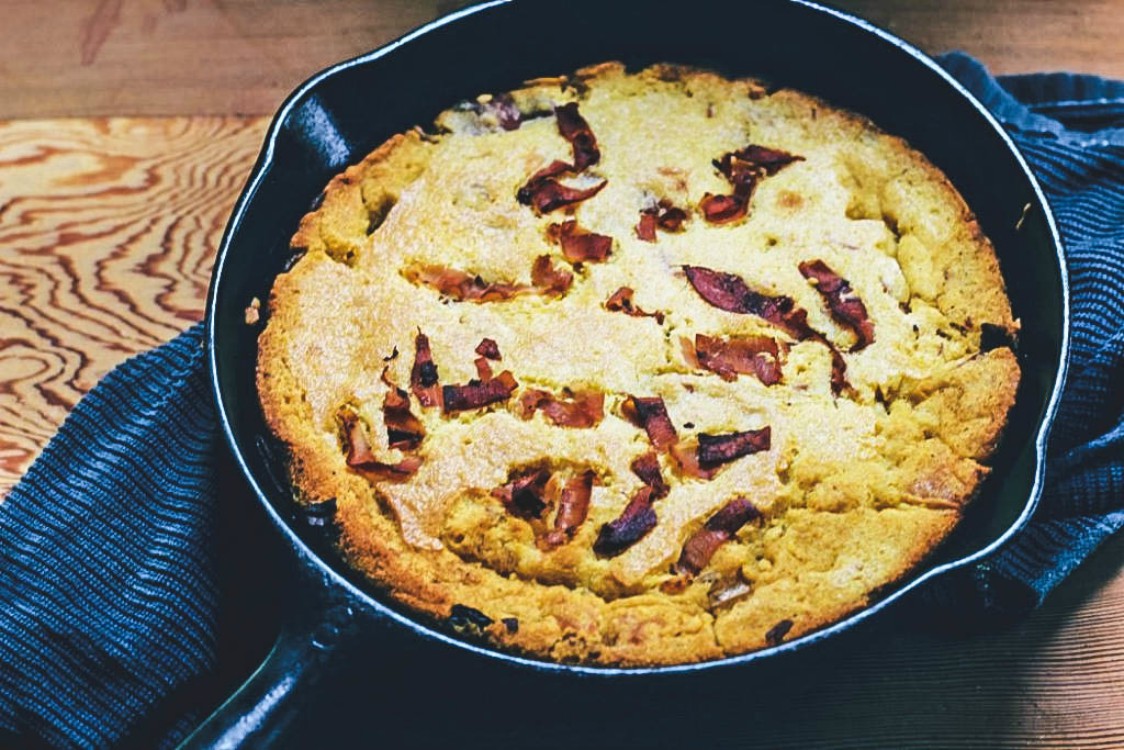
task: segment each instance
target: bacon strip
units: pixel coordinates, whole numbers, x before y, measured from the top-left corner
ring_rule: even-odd
[[[765,635],[766,643],[772,646],[779,645],[784,639],[794,624],[792,620],[785,619],[780,621],[767,631]]]
[[[428,337],[419,330],[415,340],[415,361],[411,371],[411,389],[423,407],[432,407],[438,405],[440,401],[440,394],[437,386],[438,378],[438,370],[432,358]]]
[[[574,158],[573,171],[581,171],[599,161],[600,154],[595,137],[588,124],[578,111],[578,106],[576,102],[571,102],[555,108],[557,125],[561,135],[571,144]]]
[[[441,266],[427,266],[416,273],[413,280],[417,282],[433,288],[443,295],[457,301],[468,301],[480,303],[508,300],[520,294],[536,291],[534,287],[506,282],[487,282],[478,275],[474,275],[460,270]]]
[[[493,490],[491,494],[502,501],[509,512],[518,517],[526,519],[536,519],[541,517],[546,505],[543,495],[546,485],[550,478],[550,473],[544,469],[540,469],[513,479],[506,484]]]
[[[857,341],[851,349],[852,352],[861,350],[874,341],[874,329],[864,304],[854,292],[848,281],[837,274],[821,260],[817,260],[800,262],[799,269],[804,278],[814,281],[817,290],[827,303],[833,317],[839,324],[848,328],[856,334]]]
[[[572,165],[558,159],[533,174],[517,192],[516,197],[519,203],[530,206],[540,215],[594,197],[607,183],[606,179],[585,189],[563,185],[558,178],[567,174],[577,174],[599,161],[600,155],[596,140],[588,124],[579,113],[577,103],[572,102],[555,108],[557,126],[561,135],[571,144],[574,160]]]
[[[698,435],[699,444],[697,453],[700,466],[706,468],[711,468],[750,454],[771,449],[771,428],[767,426],[761,429],[717,435],[702,433]]]
[[[375,460],[373,452],[365,433],[363,423],[357,414],[349,410],[341,410],[338,415],[347,446],[347,457],[346,461],[348,466],[355,466]]]
[[[509,399],[517,385],[510,371],[505,370],[493,379],[484,381],[473,380],[463,385],[447,385],[442,387],[443,413],[448,414],[478,408]]]
[[[489,338],[484,338],[476,348],[474,353],[491,360],[498,361],[502,359],[497,343],[493,340]]]
[[[401,481],[416,473],[422,462],[421,456],[408,456],[396,464],[388,464],[377,460],[366,436],[364,425],[358,414],[344,408],[337,415],[345,439],[347,450],[346,462],[348,466],[362,473],[372,475],[378,478],[393,481]]]
[[[543,293],[549,295],[560,295],[566,292],[572,284],[573,276],[569,271],[554,268],[552,260],[548,254],[536,258],[532,267],[531,275],[534,286]]]
[[[741,497],[731,501],[709,518],[701,529],[691,536],[684,545],[680,556],[673,569],[676,574],[694,576],[705,568],[719,547],[734,537],[738,530],[747,523],[760,517],[760,511],[748,500]]]
[[[387,429],[389,447],[393,449],[412,450],[418,446],[426,433],[423,425],[410,411],[409,394],[403,389],[399,388],[388,379],[388,369],[383,369],[382,380],[389,389],[384,399],[383,406],[384,421]]]
[[[654,207],[640,210],[640,219],[635,231],[639,239],[648,242],[656,242],[656,228],[669,232],[679,232],[688,217],[686,211],[673,205],[668,200],[662,200]]]
[[[529,179],[517,194],[517,200],[525,205],[530,205],[531,201],[530,197],[531,193],[527,193],[526,199],[524,199],[523,190],[531,190],[533,193],[533,187],[545,180],[554,178],[571,173],[572,169],[572,165],[560,160],[553,160],[553,161],[536,171]]]
[[[826,338],[819,336],[817,340],[824,344],[829,349],[831,356],[831,375],[830,380],[833,393],[838,395],[845,390],[850,388],[850,385],[846,379],[846,363],[840,351],[830,342]]]
[[[657,454],[653,451],[649,451],[633,460],[629,467],[639,477],[644,484],[652,488],[654,500],[668,495],[669,489],[662,476]]]
[[[661,229],[668,232],[679,232],[682,228],[682,224],[687,220],[688,216],[687,211],[662,200],[659,204],[659,211],[657,217],[657,226]]]
[[[541,539],[540,546],[548,549],[559,546],[572,538],[577,530],[587,518],[595,474],[591,469],[570,478],[562,490],[553,530]]]
[[[645,486],[635,493],[618,518],[602,526],[592,548],[599,558],[614,557],[622,553],[650,532],[657,525],[657,517],[651,505],[653,493],[652,488]]]
[[[677,443],[670,448],[669,453],[676,465],[678,472],[684,476],[707,480],[712,479],[719,471],[718,466],[704,467],[700,464],[698,456],[698,440],[686,440]]]
[[[513,98],[507,92],[492,97],[488,102],[478,106],[481,113],[489,112],[494,115],[503,130],[510,131],[518,129],[522,121],[522,114],[516,106]]]
[[[656,214],[649,210],[641,210],[640,217],[635,229],[636,234],[639,239],[646,242],[654,243],[657,238],[656,232],[658,224]]]
[[[696,266],[684,266],[686,276],[697,293],[710,304],[728,312],[755,315],[781,328],[798,340],[813,338],[819,335],[807,325],[807,311],[796,307],[792,298],[785,296],[769,296],[751,290],[740,276]]]
[[[797,307],[792,299],[786,296],[771,297],[752,291],[739,276],[696,266],[684,266],[686,276],[697,293],[710,304],[728,312],[756,315],[778,327],[799,341],[812,340],[823,344],[830,350],[832,358],[832,368],[831,383],[833,392],[837,395],[850,386],[845,377],[846,363],[838,349],[820,333],[811,328],[807,322],[807,311]]]
[[[628,419],[645,430],[653,446],[658,450],[665,450],[677,442],[677,433],[669,417],[662,397],[640,397],[630,396],[622,403],[622,410]]]
[[[619,311],[633,317],[653,317],[661,326],[665,317],[663,312],[659,311],[651,313],[645,311],[633,304],[634,290],[629,287],[621,287],[611,295],[605,303],[605,308],[610,311]]]
[[[487,381],[492,379],[494,375],[490,364],[487,358],[483,357],[478,357],[474,360],[474,364],[477,374],[477,379],[481,381]]]
[[[594,196],[607,184],[606,179],[585,189],[566,186],[558,181],[558,177],[573,171],[570,164],[556,160],[550,164],[536,172],[517,192],[516,197],[519,203],[530,206],[539,214],[545,214],[566,206],[586,200]]]
[[[591,428],[600,423],[604,415],[604,394],[596,391],[580,391],[575,393],[568,399],[558,397],[546,391],[537,389],[529,389],[519,398],[520,414],[525,419],[530,419],[537,410],[542,411],[546,419],[556,426],[576,428]]]
[[[555,269],[550,256],[545,255],[537,258],[531,269],[532,285],[507,282],[488,282],[479,276],[456,269],[439,266],[427,266],[414,273],[410,280],[431,287],[443,295],[459,302],[483,303],[505,301],[522,294],[535,293],[551,296],[563,294],[571,286],[572,276],[568,271]]]
[[[737,374],[754,374],[764,385],[773,385],[780,382],[782,374],[779,359],[779,348],[775,339],[767,336],[735,336],[725,340],[696,333],[694,346],[696,359],[700,367],[716,373],[724,380],[731,381],[736,379]]]
[[[732,195],[718,195],[707,192],[703,195],[699,205],[705,220],[713,224],[724,224],[733,222],[742,218],[748,213],[748,205],[752,192],[752,188],[744,195],[740,195],[736,192]]]
[[[613,241],[611,237],[581,229],[575,220],[568,220],[560,224],[552,224],[548,229],[548,235],[554,240],[560,243],[564,257],[571,263],[586,262],[602,262],[611,254]]]
[[[716,195],[706,192],[699,204],[707,221],[716,224],[723,224],[739,220],[747,214],[749,202],[758,183],[763,177],[774,175],[784,167],[803,158],[778,150],[751,144],[743,149],[725,154],[713,162],[716,169],[724,175],[734,188],[733,195]]]
[[[735,185],[748,174],[772,176],[788,165],[796,161],[804,161],[803,157],[780,150],[752,144],[738,151],[725,154],[721,159],[714,162],[715,167]]]

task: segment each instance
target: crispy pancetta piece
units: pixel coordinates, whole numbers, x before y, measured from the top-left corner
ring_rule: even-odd
[[[700,201],[699,207],[703,214],[705,220],[713,224],[724,224],[736,221],[744,217],[748,212],[749,200],[752,194],[752,187],[739,189],[732,195],[705,193]]]
[[[657,525],[657,517],[651,505],[654,493],[651,487],[645,486],[636,492],[618,518],[602,526],[593,547],[595,554],[602,558],[612,558],[622,553],[650,532]]]
[[[440,266],[428,266],[413,274],[412,279],[416,282],[432,288],[444,296],[457,301],[465,301],[481,303],[502,301],[510,299],[520,294],[538,291],[532,286],[508,282],[488,282],[478,275],[471,274],[461,270]]]
[[[500,361],[502,358],[497,344],[492,338],[483,338],[475,349],[475,353],[481,356],[494,361]]]
[[[604,304],[606,311],[623,312],[627,315],[634,317],[650,317],[655,319],[658,324],[662,325],[665,317],[662,311],[648,312],[634,305],[633,300],[634,290],[629,287],[620,287],[608,298]]]
[[[694,290],[709,304],[729,312],[755,315],[782,329],[798,340],[813,338],[819,335],[808,325],[806,311],[795,306],[793,299],[784,295],[770,296],[751,290],[740,276],[697,266],[684,266],[685,273]]]
[[[677,442],[677,434],[668,414],[662,397],[640,397],[630,396],[622,403],[622,410],[628,419],[645,430],[653,446],[658,450],[666,450]]]
[[[536,411],[541,411],[546,419],[556,426],[576,428],[591,428],[600,423],[604,415],[604,393],[597,391],[578,391],[559,397],[547,391],[538,389],[529,389],[521,395],[519,402],[520,414],[525,419],[530,419]]]
[[[704,467],[700,464],[698,456],[698,440],[688,439],[676,443],[670,448],[669,453],[679,474],[683,476],[707,480],[711,479],[720,471],[718,466]]]
[[[716,435],[702,433],[698,435],[697,455],[699,464],[704,468],[712,468],[750,454],[771,449],[771,428],[767,426],[762,429]]]
[[[571,145],[574,159],[573,170],[579,172],[599,161],[600,155],[596,139],[588,124],[578,111],[578,104],[574,101],[555,108],[556,119],[559,132]]]
[[[424,427],[418,418],[411,413],[409,395],[407,391],[396,386],[388,379],[388,369],[384,369],[381,380],[389,389],[384,399],[383,406],[384,421],[387,431],[389,448],[408,451],[417,448],[426,433]]]
[[[640,218],[635,230],[638,238],[647,242],[656,242],[658,229],[668,232],[679,232],[688,217],[687,212],[683,209],[676,207],[664,198],[656,206],[640,210]]]
[[[559,178],[572,172],[571,165],[557,160],[538,171],[517,191],[516,198],[519,203],[530,206],[540,215],[589,199],[605,187],[608,181],[604,180],[585,188],[567,186],[560,182]]]
[[[449,414],[461,411],[476,409],[509,399],[518,385],[510,371],[505,370],[494,378],[487,380],[474,380],[462,385],[446,385],[441,388],[442,396],[443,414]]]
[[[360,473],[380,479],[392,481],[402,481],[415,474],[423,462],[420,456],[407,456],[399,462],[392,464],[379,461],[375,456],[366,435],[364,423],[357,413],[345,408],[340,410],[337,416],[347,449],[346,464]]]
[[[676,574],[694,576],[705,568],[719,547],[731,539],[747,523],[761,517],[760,511],[748,500],[741,497],[729,502],[707,520],[703,527],[687,540],[673,569]]]
[[[415,339],[415,360],[411,370],[411,389],[423,407],[432,407],[440,404],[440,392],[438,386],[438,370],[432,358],[428,337],[419,330]]]
[[[477,379],[483,381],[491,380],[494,376],[494,374],[490,364],[486,357],[481,356],[476,358],[474,361],[474,365],[477,373]]]
[[[652,488],[653,492],[653,499],[663,498],[668,494],[669,489],[662,476],[657,453],[653,451],[649,451],[633,460],[630,465],[631,469],[644,484]]]
[[[735,185],[747,175],[759,175],[771,176],[795,161],[804,161],[803,157],[780,150],[752,144],[736,152],[730,152],[714,162],[714,166]]]
[[[783,151],[756,145],[750,145],[741,150],[727,153],[713,162],[715,167],[733,185],[733,193],[729,195],[704,194],[700,204],[704,217],[710,223],[723,224],[742,219],[748,212],[748,205],[759,181],[765,177],[774,175],[784,167],[803,158]]]
[[[515,516],[526,519],[536,519],[541,517],[547,505],[544,496],[546,486],[551,477],[550,472],[545,469],[539,469],[515,478],[500,487],[493,490],[491,494],[502,502],[507,510]]]
[[[839,324],[851,330],[857,336],[857,342],[851,347],[852,352],[860,350],[874,342],[874,328],[863,302],[854,292],[848,281],[837,274],[821,260],[800,262],[799,269],[804,278],[813,281],[817,290],[827,303],[832,316]]]
[[[735,336],[725,339],[696,334],[694,345],[695,359],[700,367],[714,372],[727,381],[735,380],[738,373],[754,375],[765,385],[773,385],[780,382],[782,375],[779,357],[779,346],[776,340],[767,336]]]
[[[572,538],[586,518],[588,514],[595,474],[591,469],[568,479],[562,490],[554,523],[554,528],[540,540],[540,546],[546,549],[557,547]]]
[[[573,280],[573,274],[563,269],[555,269],[550,255],[543,255],[536,258],[533,264],[531,274],[533,286],[542,293],[548,295],[561,295],[569,289]]]
[[[836,347],[820,333],[811,328],[807,321],[807,311],[797,307],[791,297],[783,296],[767,296],[751,290],[739,276],[696,266],[684,266],[685,273],[694,290],[711,305],[730,312],[756,315],[780,328],[798,341],[812,340],[823,344],[830,350],[832,358],[831,388],[836,396],[849,387],[846,378],[846,362]]]
[[[576,221],[571,219],[559,224],[552,224],[548,229],[548,236],[553,240],[559,243],[562,249],[563,256],[571,263],[590,262],[601,262],[606,260],[612,251],[613,240],[609,236],[587,231],[579,227]]]

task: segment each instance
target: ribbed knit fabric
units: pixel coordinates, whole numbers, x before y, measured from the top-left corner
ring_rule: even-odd
[[[131,359],[112,371],[83,399],[0,507],[0,729],[58,746],[90,748],[113,744],[167,699],[214,667],[217,584],[213,562],[216,508],[214,462],[218,433],[202,348],[203,328],[201,323],[164,346]]]
[[[997,554],[960,575],[944,579],[926,592],[932,605],[968,625],[1004,622],[1031,610],[1106,538],[1124,526],[1124,82],[1070,74],[1048,74],[992,78],[978,62],[964,54],[949,54],[939,61],[1003,122],[1039,179],[1059,224],[1070,274],[1072,331],[1070,370],[1049,443],[1045,489],[1039,508],[1029,525]]]
[[[82,400],[0,509],[0,738],[65,747],[107,747],[121,742],[143,724],[167,742],[187,732],[196,706],[179,704],[189,687],[215,669],[218,590],[214,565],[217,430],[201,346],[202,330],[198,325],[167,345],[123,363]],[[1064,235],[1073,295],[1073,337],[1070,375],[1050,445],[1046,490],[1039,511],[1026,530],[989,560],[931,590],[929,605],[950,612],[972,611],[985,620],[1006,620],[1035,606],[1104,539],[1124,523],[1124,83],[1063,74],[992,79],[971,57],[949,54],[941,62],[1005,123],[1042,181]]]

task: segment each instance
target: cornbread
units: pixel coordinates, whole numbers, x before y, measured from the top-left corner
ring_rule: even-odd
[[[548,660],[626,666],[685,663],[733,655],[791,640],[855,612],[912,571],[950,532],[979,488],[1015,397],[1020,372],[1011,347],[1017,331],[993,249],[955,188],[920,153],[865,119],[802,93],[679,66],[657,65],[635,73],[610,62],[453,106],[430,127],[398,134],[331,181],[291,241],[301,258],[275,281],[259,340],[258,387],[266,421],[289,453],[292,487],[303,507],[333,507],[342,556],[398,604],[504,649]]]

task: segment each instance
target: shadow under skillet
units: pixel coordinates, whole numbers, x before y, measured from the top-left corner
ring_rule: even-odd
[[[1108,545],[1041,609],[1019,622],[981,619],[960,611],[941,613],[916,597],[830,640],[779,658],[711,671],[613,680],[527,671],[420,639],[399,629],[374,628],[303,711],[280,746],[290,748],[333,746],[415,748],[653,748],[762,747],[777,750],[861,748],[986,748],[1039,745],[1066,746],[1073,723],[1045,716],[1034,697],[1061,684],[1044,676],[1042,664],[1066,653],[1075,679],[1096,667],[1072,658],[1072,618],[1119,573],[1124,540]]]
[[[357,746],[486,748],[719,747],[760,742],[763,728],[808,721],[809,705],[821,691],[838,692],[847,690],[846,658],[839,657],[861,640],[871,646],[870,632],[863,638],[852,632],[830,642],[833,655],[813,647],[784,659],[709,672],[607,679],[514,670],[509,666],[389,631],[374,637],[317,698],[285,743],[285,747],[310,747],[326,743],[353,743]]]
[[[996,747],[1030,737],[1028,694],[1043,687],[1039,669],[1077,610],[1113,579],[1120,566],[1086,565],[1045,607],[1023,622],[986,635],[955,627],[959,612],[943,619],[914,598],[827,642],[777,659],[713,671],[615,680],[532,672],[419,638],[399,628],[368,622],[365,637],[348,651],[299,713],[279,746],[289,748],[340,746],[493,748],[708,747],[831,748]],[[234,691],[262,660],[276,637],[290,562],[280,553],[279,539],[226,455],[220,462],[219,579],[222,591],[216,672],[168,699],[122,746],[153,748],[173,719],[194,705],[200,720]],[[1094,560],[1119,557],[1120,544],[1109,544]],[[1042,726],[1060,738],[1063,727]]]

